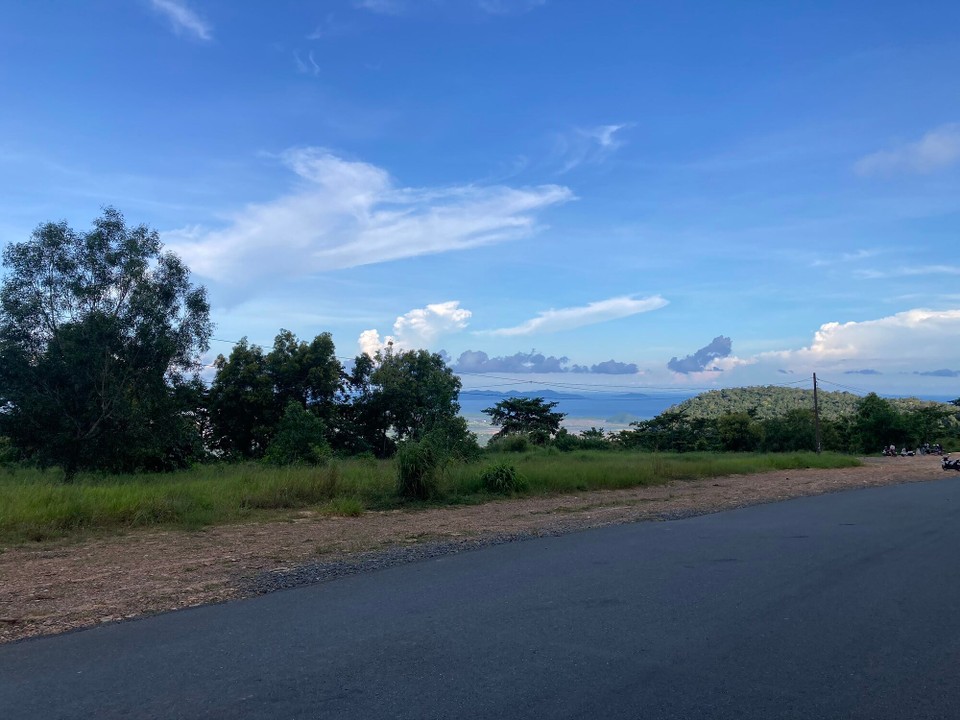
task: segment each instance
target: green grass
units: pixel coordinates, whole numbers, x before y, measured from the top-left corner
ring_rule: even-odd
[[[7,544],[150,526],[196,529],[211,525],[251,521],[275,511],[312,507],[325,514],[357,516],[367,509],[387,509],[405,504],[396,494],[396,470],[393,461],[358,459],[336,462],[324,467],[276,468],[257,464],[213,465],[173,474],[117,476],[81,475],[73,484],[63,485],[61,472],[24,469],[0,470],[0,542]],[[479,463],[450,465],[440,478],[439,487],[430,504],[459,504],[479,502],[491,496],[484,488],[480,477],[485,468],[498,463],[515,466],[525,481],[523,494],[548,494],[662,484],[671,480],[809,467],[849,467],[860,463],[853,457],[829,454],[658,454],[592,451],[564,454],[554,451],[537,450],[525,453],[486,454]]]

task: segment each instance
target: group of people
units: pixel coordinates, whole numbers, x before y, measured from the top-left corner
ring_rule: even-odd
[[[931,454],[938,455],[943,455],[943,450],[940,443],[931,444],[925,443],[916,450],[908,450],[905,446],[898,452],[894,444],[884,447],[882,454],[885,456],[895,457],[897,456],[902,457]]]

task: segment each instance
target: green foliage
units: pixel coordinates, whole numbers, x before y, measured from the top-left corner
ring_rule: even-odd
[[[213,431],[212,443],[214,448],[226,457],[244,459],[260,458],[265,452],[280,416],[280,412],[276,405],[273,383],[267,371],[266,357],[259,346],[249,344],[245,336],[233,348],[228,359],[218,355],[214,363],[216,374],[209,392],[210,419]]]
[[[376,354],[376,367],[369,376],[373,388],[374,402],[382,411],[388,427],[399,441],[409,438],[417,440],[438,426],[452,423],[460,411],[458,398],[462,382],[445,363],[441,355],[423,350],[396,352],[389,348],[384,352]]]
[[[433,445],[426,441],[410,440],[399,445],[395,458],[396,462],[396,492],[403,499],[426,500],[436,493],[439,482],[439,466],[442,459]]]
[[[543,398],[509,398],[496,403],[493,407],[484,409],[482,413],[489,414],[492,424],[501,428],[494,437],[496,438],[520,434],[527,435],[534,444],[545,445],[559,430],[565,414],[552,411],[558,402],[546,402]]]
[[[571,452],[580,448],[581,444],[580,438],[572,434],[565,428],[560,428],[553,440],[552,446],[562,452]],[[506,442],[507,438],[500,442]]]
[[[265,356],[266,371],[271,380],[274,396],[274,407],[285,409],[292,402],[296,402],[303,408],[308,408],[321,419],[328,421],[334,416],[336,395],[340,391],[343,369],[335,354],[335,347],[330,332],[317,335],[309,344],[300,340],[289,330],[281,329],[274,341],[273,349]]]
[[[8,437],[0,436],[0,467],[5,467],[13,465],[18,459],[18,452]]]
[[[0,408],[0,429],[25,456],[43,464],[60,464],[68,480],[84,469],[119,471],[165,469],[188,462],[200,445],[192,408],[180,403],[192,393],[180,391],[199,366],[199,355],[206,350],[212,329],[205,289],[192,286],[188,269],[177,256],[163,251],[157,232],[144,226],[128,227],[119,211],[107,207],[88,233],[78,234],[63,222],[41,224],[25,242],[8,245],[2,254],[7,273],[0,288]]]
[[[730,452],[737,452],[754,451],[758,449],[762,433],[760,426],[748,412],[724,414],[717,421],[716,428],[721,449]]]
[[[383,458],[392,455],[398,443],[408,439],[419,440],[430,433],[445,435],[449,441],[463,444],[461,451],[471,442],[465,423],[458,418],[460,408],[458,399],[461,383],[439,354],[424,351],[395,351],[390,347],[373,358],[362,354],[355,359],[353,371],[346,377],[346,402],[340,407],[334,440],[335,447],[352,453],[370,451]]]
[[[514,466],[504,463],[499,463],[483,469],[479,477],[480,483],[485,490],[491,493],[502,494],[511,494],[522,491],[527,486],[522,476]]]
[[[602,428],[591,427],[589,430],[585,430],[580,433],[579,440],[579,445],[582,449],[589,450],[605,450],[611,448],[611,442]]]
[[[773,386],[755,386],[750,387],[715,390],[702,393],[670,409],[683,412],[687,417],[716,419],[725,414],[748,412],[758,421],[784,417],[791,410],[813,409],[813,390]],[[834,421],[843,417],[850,417],[856,413],[861,397],[849,392],[831,392],[821,390],[817,393],[821,420]],[[921,407],[936,406],[941,404],[910,398],[898,398],[889,401],[898,412],[909,412]]]
[[[523,453],[528,452],[534,446],[527,435],[519,434],[498,437],[495,435],[486,445],[488,452],[500,452]]]
[[[151,526],[197,528],[212,524],[239,522],[266,513],[313,506],[321,513],[355,516],[365,509],[398,507],[397,469],[399,460],[376,460],[368,457],[331,463],[323,467],[278,467],[257,463],[206,465],[168,474],[122,475],[79,474],[74,484],[63,485],[57,472],[18,467],[0,474],[0,542],[49,539],[83,532]],[[487,455],[491,464],[514,466],[525,480],[524,491],[537,494],[631,487],[727,474],[807,467],[846,467],[859,464],[855,458],[830,454],[797,453],[760,455],[687,453],[679,454],[590,451],[563,454],[552,448],[537,448],[523,455]],[[443,474],[435,474],[436,485],[430,501],[466,502],[472,494],[486,492],[475,464],[452,462]]]
[[[291,400],[288,404],[274,437],[267,448],[264,459],[267,463],[278,465],[304,464],[309,465],[323,465],[331,458],[331,452],[325,438],[325,427],[323,422],[310,411],[306,409],[296,400]]]
[[[325,514],[344,517],[360,517],[365,511],[365,507],[362,501],[355,497],[336,497],[321,507],[321,511]]]
[[[875,452],[891,443],[901,446],[908,442],[908,432],[901,415],[890,401],[879,397],[874,393],[870,393],[858,402],[853,427],[853,438],[857,451],[866,453]]]

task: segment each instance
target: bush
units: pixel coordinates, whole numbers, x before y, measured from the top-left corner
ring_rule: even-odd
[[[529,451],[532,445],[529,439],[526,435],[518,434],[492,438],[487,445],[488,450],[495,452],[512,452],[521,453]]]
[[[511,465],[502,463],[485,468],[480,475],[480,481],[484,489],[491,493],[504,494],[510,494],[521,491],[526,488],[526,483],[522,475]]]
[[[427,441],[407,441],[399,446],[396,456],[397,480],[397,494],[403,498],[422,500],[428,499],[437,492],[439,484],[439,474],[438,469],[440,458],[434,445]]]
[[[572,434],[565,428],[561,428],[556,435],[553,441],[553,446],[562,452],[570,452],[580,448],[580,438]]]
[[[0,436],[0,467],[12,465],[18,460],[18,454],[9,438],[4,436]]]
[[[332,454],[325,438],[325,426],[321,420],[297,402],[290,402],[287,406],[278,427],[278,431],[268,447],[263,460],[269,464],[280,465],[304,464],[311,465],[325,465]]]

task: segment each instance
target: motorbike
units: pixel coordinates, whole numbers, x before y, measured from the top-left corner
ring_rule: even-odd
[[[953,470],[960,471],[960,458],[955,459],[951,460],[949,456],[945,456],[942,458],[941,465],[943,470]]]

